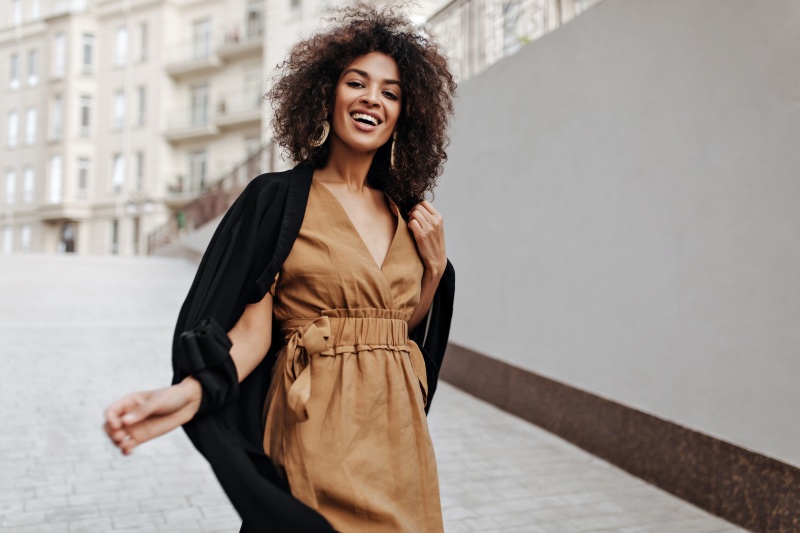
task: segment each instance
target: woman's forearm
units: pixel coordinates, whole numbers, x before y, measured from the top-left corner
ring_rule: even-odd
[[[430,269],[426,269],[423,275],[421,287],[420,300],[413,313],[409,321],[409,331],[415,329],[425,318],[433,302],[433,299],[444,271],[434,271]]]
[[[272,323],[272,306],[273,296],[268,292],[260,302],[246,306],[245,310],[240,318],[228,334],[232,344],[230,354],[237,371],[238,379],[240,383],[254,370],[263,359],[271,345]]]

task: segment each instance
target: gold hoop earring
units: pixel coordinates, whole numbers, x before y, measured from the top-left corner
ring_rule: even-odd
[[[322,133],[318,138],[311,141],[310,145],[315,148],[321,146],[326,140],[328,136],[330,129],[330,123],[325,119],[322,123]]]
[[[397,136],[397,132],[392,133],[392,142],[390,156],[390,168],[393,169],[395,168],[395,149]]]

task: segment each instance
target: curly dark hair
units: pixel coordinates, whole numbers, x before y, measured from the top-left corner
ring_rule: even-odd
[[[274,139],[294,161],[310,162],[318,168],[326,164],[330,153],[329,142],[313,148],[310,141],[320,135],[322,123],[333,109],[336,87],[342,71],[357,58],[372,52],[381,52],[393,58],[397,63],[401,74],[402,105],[398,122],[394,169],[390,167],[391,140],[377,150],[367,177],[369,185],[382,189],[399,205],[407,207],[421,200],[425,192],[433,190],[447,157],[445,149],[449,141],[445,131],[452,112],[456,84],[444,57],[433,40],[415,27],[401,11],[401,6],[374,7],[360,2],[334,11],[329,21],[336,23],[333,28],[322,31],[295,45],[284,62],[279,64],[275,82],[267,96],[271,101],[275,116],[271,122]]]

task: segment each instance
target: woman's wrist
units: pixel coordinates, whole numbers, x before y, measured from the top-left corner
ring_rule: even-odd
[[[202,398],[202,386],[198,380],[190,375],[182,380],[177,386],[183,390],[190,403],[193,402],[201,402]]]
[[[441,267],[437,266],[426,266],[424,271],[423,278],[423,282],[433,282],[437,284],[441,279],[444,273],[446,266],[446,262],[445,265]]]

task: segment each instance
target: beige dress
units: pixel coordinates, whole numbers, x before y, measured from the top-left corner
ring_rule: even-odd
[[[419,299],[423,266],[408,228],[392,203],[398,226],[383,265],[379,267],[336,197],[323,184],[312,180],[305,217],[299,234],[273,286],[274,318],[280,323],[285,345],[278,355],[265,411],[264,449],[287,478],[293,495],[319,512],[340,532],[443,532],[436,462],[424,412],[427,386],[424,360],[416,344],[408,338],[408,321]]]

